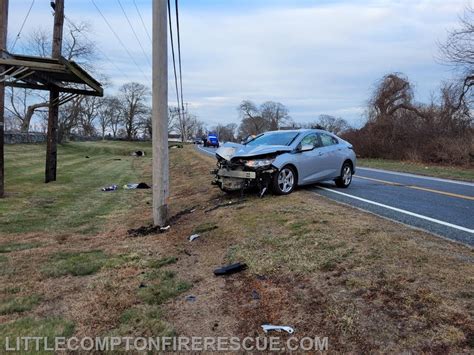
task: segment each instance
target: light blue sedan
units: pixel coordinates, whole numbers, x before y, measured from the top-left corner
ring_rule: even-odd
[[[253,139],[243,144],[227,143],[216,151],[217,169],[213,172],[215,176],[214,184],[227,192],[247,189],[253,187],[257,187],[262,195],[269,187],[277,194],[284,195],[292,192],[296,186],[311,184],[322,181],[334,180],[338,187],[346,188],[351,184],[356,165],[356,156],[351,144],[329,132],[323,130],[309,129],[299,130],[271,131],[257,136]]]

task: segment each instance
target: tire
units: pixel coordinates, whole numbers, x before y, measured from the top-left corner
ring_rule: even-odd
[[[342,167],[341,169],[341,173],[340,177],[335,180],[336,186],[341,188],[345,188],[349,187],[352,181],[352,166],[349,162],[345,162]]]
[[[284,166],[278,173],[274,174],[272,184],[272,188],[274,193],[278,195],[286,195],[291,193],[295,189],[297,182],[296,173],[293,167],[288,166]]]

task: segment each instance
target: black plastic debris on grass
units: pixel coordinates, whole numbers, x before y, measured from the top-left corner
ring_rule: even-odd
[[[131,155],[134,156],[140,157],[145,156],[145,152],[140,150],[139,150],[132,152]]]
[[[168,229],[169,231],[169,226],[164,227],[156,226],[155,226],[151,224],[150,225],[128,230],[127,232],[129,237],[142,237],[147,236],[153,234],[158,234],[165,233]]]
[[[169,219],[169,223],[172,224],[173,224],[179,220],[179,219],[185,215],[192,213],[195,211],[197,206],[192,206],[194,207],[187,208],[177,213]]]
[[[196,210],[196,206],[185,209],[179,212],[173,216],[168,221],[169,225],[164,227],[156,226],[152,224],[134,229],[127,230],[128,236],[133,237],[142,237],[147,236],[153,234],[159,234],[164,233],[169,230],[171,225],[175,223],[183,216],[191,213]]]
[[[228,207],[238,205],[243,203],[247,201],[244,199],[240,199],[236,201],[230,201],[223,203],[217,204],[217,205],[212,207],[205,210],[205,213],[208,213],[217,209],[224,207]]]
[[[217,276],[229,275],[232,274],[243,271],[243,270],[247,269],[247,264],[243,263],[238,262],[238,263],[228,265],[214,270],[214,274]]]

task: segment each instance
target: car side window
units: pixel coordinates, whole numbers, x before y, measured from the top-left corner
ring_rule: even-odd
[[[318,138],[316,134],[309,134],[302,139],[300,145],[303,146],[310,145],[314,147],[318,147],[319,146],[319,142]]]
[[[322,144],[322,146],[328,146],[335,145],[339,143],[335,138],[327,134],[322,133],[321,132],[320,137]]]

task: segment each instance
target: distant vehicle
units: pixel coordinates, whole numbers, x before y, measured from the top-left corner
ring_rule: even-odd
[[[241,190],[252,187],[258,187],[262,195],[270,187],[276,195],[285,195],[290,193],[299,185],[306,185],[322,181],[333,180],[339,188],[347,188],[351,184],[356,165],[356,156],[351,144],[327,131],[314,129],[305,129],[303,130],[271,131],[257,136],[243,144],[227,143],[216,151],[216,157],[218,161],[218,169],[214,170],[215,176],[214,183],[226,192]]]
[[[219,148],[219,142],[218,138],[216,134],[208,134],[208,135],[205,141],[204,142],[204,147],[214,147]]]
[[[197,138],[195,139],[194,140],[194,144],[199,144],[197,145],[202,144],[203,144],[203,139],[201,138]]]

